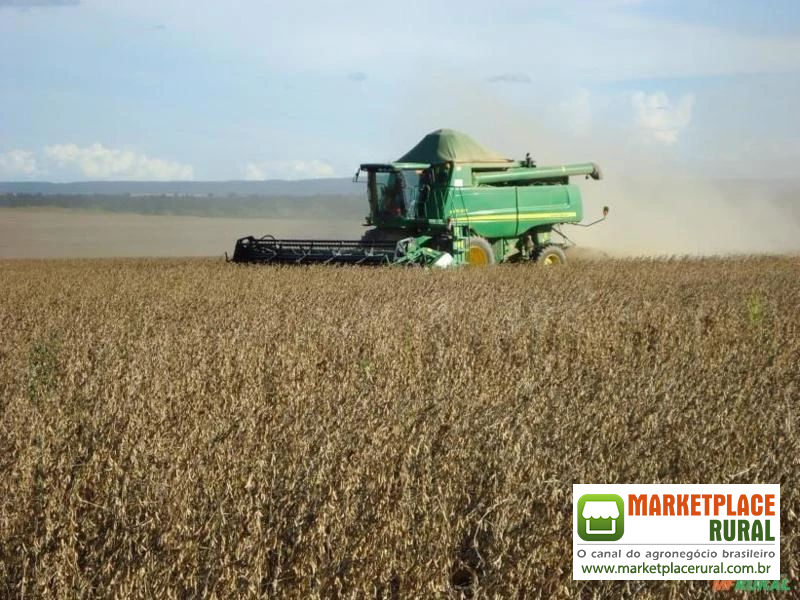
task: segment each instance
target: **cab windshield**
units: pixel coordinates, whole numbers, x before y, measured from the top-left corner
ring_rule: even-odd
[[[419,192],[419,181],[422,171],[417,169],[388,170],[369,170],[368,175],[368,189],[369,201],[373,214],[380,218],[402,217],[413,218],[416,212],[416,203]]]

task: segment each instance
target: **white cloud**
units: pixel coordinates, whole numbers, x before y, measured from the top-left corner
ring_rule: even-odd
[[[25,150],[12,150],[5,153],[0,153],[0,177],[30,176],[38,172],[37,162],[33,153]]]
[[[83,175],[89,179],[112,180],[190,180],[194,178],[193,167],[181,163],[154,158],[128,150],[111,149],[97,143],[83,148],[73,144],[50,145],[45,147],[45,156],[61,165],[73,165],[79,168]]]
[[[688,126],[691,121],[694,99],[693,94],[685,94],[675,103],[663,92],[648,94],[640,91],[633,94],[632,99],[636,125],[647,139],[670,145],[676,143],[682,131]]]
[[[271,161],[249,162],[245,165],[244,172],[245,180],[283,179],[287,180],[296,179],[305,179],[331,177],[335,177],[335,171],[331,165],[318,160],[288,160],[284,161]]]

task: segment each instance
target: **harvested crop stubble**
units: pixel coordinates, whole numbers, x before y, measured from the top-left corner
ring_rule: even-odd
[[[711,594],[708,582],[573,582],[571,578],[571,484],[576,483],[781,482],[782,570],[800,579],[800,454],[798,413],[800,337],[800,258],[592,261],[554,269],[514,266],[444,272],[413,269],[239,267],[209,260],[12,261],[0,263],[0,596],[232,597],[241,595],[403,597],[615,597],[635,590],[645,598]]]

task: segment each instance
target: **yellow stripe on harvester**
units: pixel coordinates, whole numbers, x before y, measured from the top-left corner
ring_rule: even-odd
[[[465,215],[456,215],[455,219],[459,221],[480,222],[514,221],[518,220],[530,220],[556,218],[565,218],[576,217],[578,213],[574,212],[550,212],[528,213],[511,214],[489,215],[483,215],[479,214],[473,215],[469,214]]]

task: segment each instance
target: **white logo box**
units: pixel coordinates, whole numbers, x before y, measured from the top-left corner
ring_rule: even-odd
[[[573,579],[578,580],[775,580],[781,578],[780,555],[780,485],[772,484],[574,484],[573,489]],[[618,521],[616,502],[586,502],[582,515],[578,515],[578,500],[586,494],[609,494],[621,497],[624,504],[621,538],[615,541],[585,541],[578,536],[578,519],[611,519],[615,534]],[[749,508],[762,506],[762,515],[727,514],[731,505],[736,513],[741,496],[747,499]],[[643,494],[646,499],[646,507],[649,513],[653,496],[657,496],[662,509],[660,517],[641,513],[642,502],[631,502],[631,496],[641,500]],[[763,539],[738,539],[740,531],[744,528]],[[712,539],[711,521],[720,521],[718,539]],[[724,533],[731,533],[732,521],[737,539],[726,541]],[[763,514],[770,498],[774,515]],[[663,514],[666,504],[675,515]],[[612,533],[607,529],[599,529],[590,533]],[[701,514],[678,515],[684,512],[692,513],[692,507]]]

